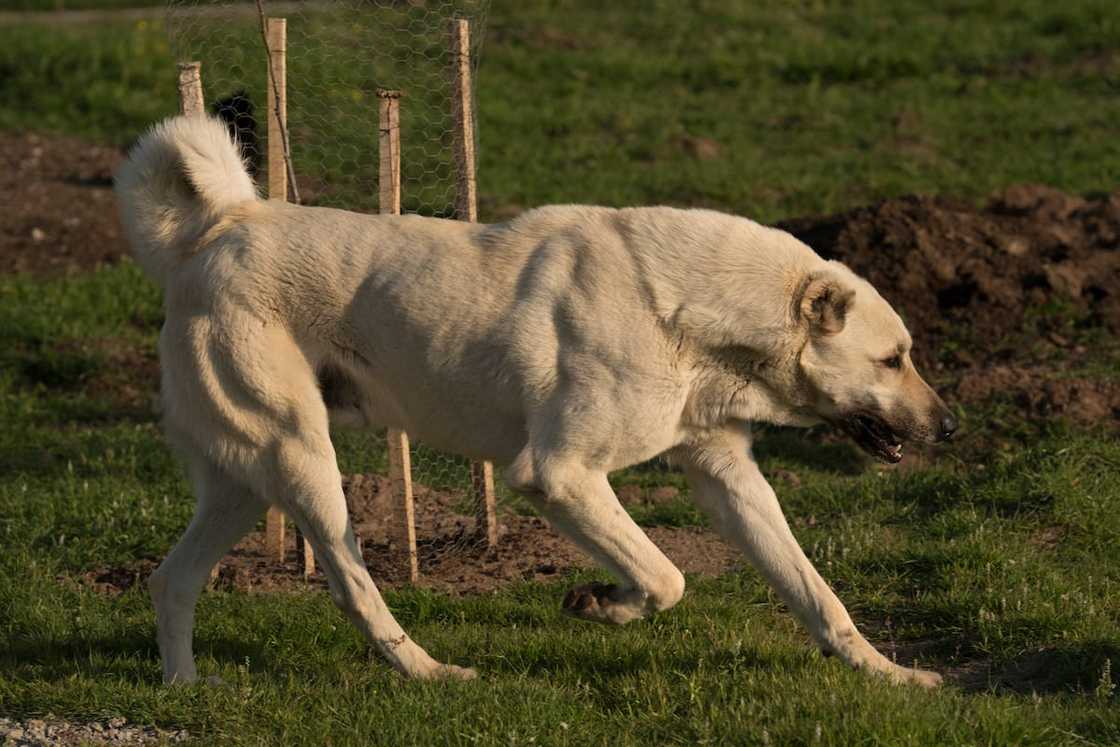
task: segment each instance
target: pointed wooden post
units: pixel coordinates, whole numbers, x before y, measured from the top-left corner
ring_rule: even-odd
[[[266,34],[269,70],[266,80],[267,95],[268,149],[268,199],[288,200],[289,187],[289,166],[285,151],[285,139],[287,107],[286,92],[286,18],[268,18],[266,22]],[[285,516],[279,508],[270,506],[266,518],[266,551],[280,563],[286,560],[286,536]],[[314,554],[310,544],[296,527],[297,564],[303,577],[311,576],[315,570]]]
[[[409,441],[407,433],[399,429],[387,428],[389,474],[396,511],[395,521],[397,538],[406,550],[410,581],[415,582],[419,576]],[[400,160],[400,125],[399,120],[400,92],[382,89],[377,92],[379,100],[379,123],[378,132],[379,154],[379,214],[400,215],[401,193]]]
[[[178,64],[178,88],[180,108],[180,113],[184,115],[199,115],[204,114],[204,102],[200,74],[200,61],[182,63]]]
[[[200,73],[201,63],[196,61],[178,64],[178,90],[180,114],[188,116],[201,116],[205,114],[205,108]],[[215,563],[210,572],[210,583],[215,582],[219,576],[221,563]]]
[[[467,19],[453,19],[451,27],[451,47],[453,103],[456,123],[455,138],[457,173],[457,189],[456,212],[460,220],[472,222],[477,221],[477,189],[470,50],[470,25]],[[477,508],[477,528],[485,535],[488,547],[497,545],[498,533],[495,492],[492,465],[489,461],[471,464],[471,481]]]

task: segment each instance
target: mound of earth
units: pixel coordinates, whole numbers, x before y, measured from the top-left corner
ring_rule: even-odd
[[[941,197],[907,196],[831,216],[799,219],[779,224],[827,258],[840,260],[869,280],[905,319],[915,341],[914,356],[921,369],[947,373],[938,377],[962,402],[981,401],[995,394],[1010,398],[1033,415],[1044,417],[1058,414],[1086,422],[1120,419],[1120,385],[1115,381],[1088,379],[1072,373],[1093,352],[1075,341],[1076,334],[1093,329],[1110,334],[1120,333],[1120,192],[1083,199],[1040,185],[1016,185],[992,197],[983,208]]]
[[[436,490],[414,482],[415,522],[421,580],[419,585],[454,594],[484,593],[524,580],[548,581],[578,569],[595,568],[593,561],[537,517],[505,513],[499,516],[499,542],[495,548],[488,548],[476,529],[476,519],[464,511],[471,501],[462,493]],[[388,479],[378,474],[346,476],[343,482],[352,521],[366,564],[376,582],[385,589],[408,585],[408,566]],[[307,587],[298,567],[296,541],[289,531],[286,562],[280,563],[266,553],[263,533],[251,533],[222,560],[215,584],[218,588],[244,590],[271,590]],[[743,556],[723,543],[713,532],[694,528],[648,527],[646,533],[684,573],[717,576],[743,564]],[[85,584],[105,593],[118,593],[146,579],[159,563],[154,559],[146,559],[121,567],[106,567],[87,572],[79,579]],[[326,580],[319,569],[310,579],[313,585],[325,586]]]

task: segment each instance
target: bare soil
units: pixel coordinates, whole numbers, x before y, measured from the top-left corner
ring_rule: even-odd
[[[1120,381],[1085,377],[1075,372],[1100,352],[1078,340],[1095,330],[1104,340],[1120,331],[1120,192],[1089,197],[1069,195],[1042,185],[1015,185],[992,197],[981,207],[941,197],[909,196],[831,216],[804,218],[781,224],[825,257],[842,261],[869,280],[904,318],[915,340],[914,357],[922,370],[934,372],[948,398],[965,403],[984,401],[996,395],[1017,405],[1029,416],[1043,418],[1059,415],[1084,423],[1117,425],[1120,420]]]
[[[4,194],[4,208],[0,213],[0,273],[27,272],[49,274],[78,271],[116,260],[126,251],[111,190],[112,173],[123,156],[117,148],[90,144],[77,139],[52,135],[0,132],[0,194]]]
[[[594,562],[539,518],[508,513],[500,515],[499,541],[495,548],[488,548],[478,533],[475,517],[462,513],[463,494],[436,490],[414,483],[417,539],[421,580],[419,585],[452,594],[485,593],[522,580],[551,581],[580,569],[594,568]],[[342,480],[352,519],[367,567],[380,587],[392,588],[408,584],[408,568],[399,526],[394,524],[390,483],[383,475],[349,475]],[[224,589],[267,591],[308,587],[297,563],[296,538],[289,533],[286,560],[282,565],[266,554],[262,532],[247,536],[222,562],[214,586]],[[693,528],[648,527],[647,534],[684,573],[715,577],[741,565],[742,557],[709,531]],[[124,567],[108,567],[86,572],[80,581],[104,593],[117,594],[145,580],[159,562],[150,557]],[[318,571],[309,578],[311,585],[326,586],[325,577]]]

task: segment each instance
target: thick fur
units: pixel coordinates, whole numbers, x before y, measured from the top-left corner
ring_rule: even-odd
[[[737,217],[701,210],[556,206],[534,210],[507,224],[480,225],[411,216],[373,216],[258,199],[223,125],[215,120],[177,118],[159,125],[142,140],[117,178],[123,218],[138,262],[166,288],[166,322],[160,341],[165,428],[189,467],[199,500],[196,518],[151,581],[167,681],[188,681],[197,677],[190,646],[194,604],[212,566],[272,503],[280,506],[299,524],[320,557],[336,602],[397,669],[411,676],[472,676],[472,671],[434,661],[399,628],[367,573],[352,536],[328,429],[328,405],[352,422],[401,428],[431,445],[503,465],[506,482],[531,498],[542,514],[617,577],[618,584],[581,587],[568,595],[564,608],[581,618],[621,624],[675,604],[684,592],[684,577],[622,510],[606,479],[609,472],[665,453],[687,472],[695,497],[722,533],[743,550],[826,652],[895,680],[935,684],[937,675],[895,665],[869,645],[793,539],[774,495],[750,455],[752,421],[804,425],[869,413],[903,436],[938,440],[946,409],[909,362],[910,339],[897,315],[869,284],[783,232]],[[346,397],[325,403],[323,391]]]

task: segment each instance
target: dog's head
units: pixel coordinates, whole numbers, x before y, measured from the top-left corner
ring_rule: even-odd
[[[902,443],[907,440],[934,443],[948,439],[958,427],[951,412],[915,369],[910,356],[911,338],[899,316],[871,285],[839,263],[831,262],[806,276],[798,287],[792,311],[805,334],[797,365],[799,378],[807,391],[815,415],[842,428],[865,450],[885,462],[894,463],[902,459]]]

